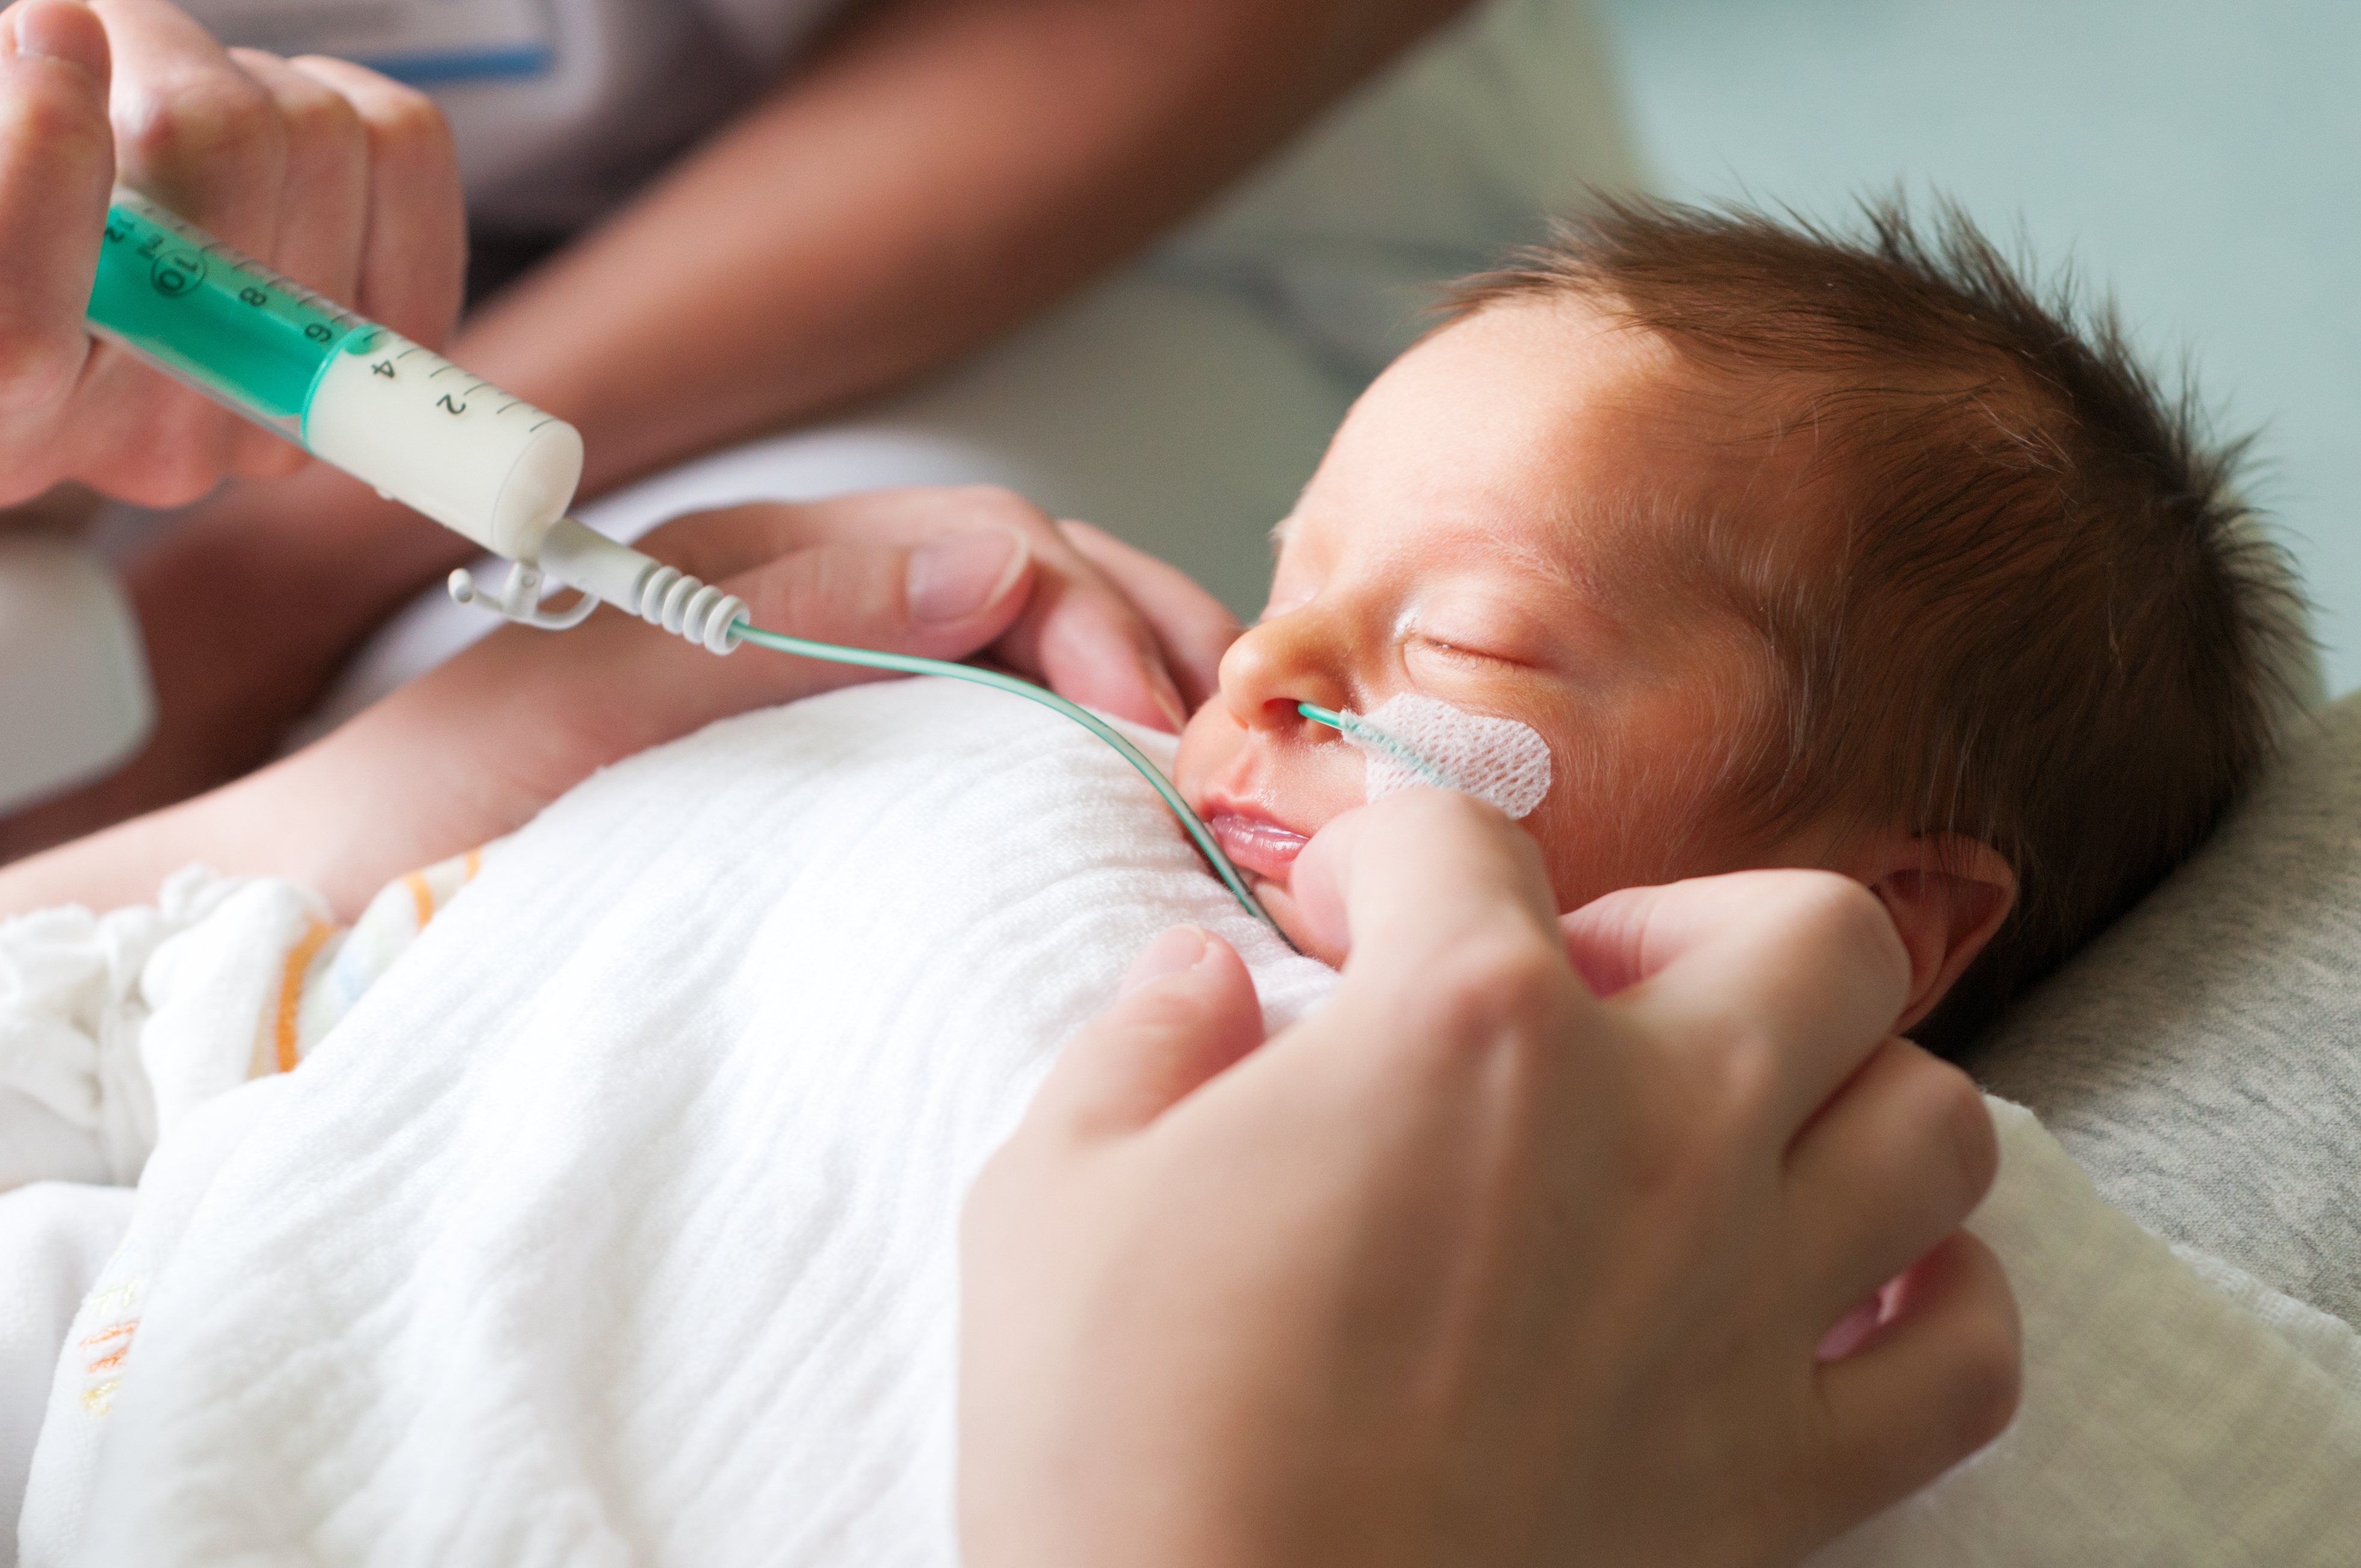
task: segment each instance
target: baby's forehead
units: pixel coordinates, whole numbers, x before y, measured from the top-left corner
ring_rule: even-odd
[[[1391,552],[1436,573],[1462,573],[1471,561],[1492,560],[1515,576],[1642,592],[1689,577],[1707,542],[1725,552],[1746,521],[1817,510],[1772,461],[1783,421],[1773,405],[1777,391],[1690,362],[1661,336],[1585,300],[1571,298],[1492,303],[1439,329],[1401,357],[1356,406],[1297,510],[1275,533],[1281,550],[1315,531],[1326,550]]]

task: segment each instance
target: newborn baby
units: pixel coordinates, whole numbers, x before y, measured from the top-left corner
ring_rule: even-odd
[[[2166,406],[2103,316],[2084,327],[2039,302],[1960,218],[1930,242],[1889,211],[1860,244],[1750,214],[1622,204],[1455,292],[1453,318],[1390,367],[1356,404],[1279,536],[1270,609],[1222,660],[1220,691],[1185,727],[1177,780],[1284,931],[1309,945],[1285,886],[1294,854],[1318,828],[1404,772],[1301,708],[1389,715],[1407,700],[1493,749],[1521,747],[1539,798],[1497,798],[1533,833],[1563,909],[1624,887],[1757,866],[1825,867],[1874,890],[1911,953],[1913,991],[1897,1026],[1948,1050],[2135,900],[2202,839],[2268,750],[2278,662],[2299,634],[2285,571],[2227,488],[2227,459],[2201,451],[2186,411]],[[415,878],[390,890],[360,942],[343,942],[292,903],[269,917],[285,941],[255,960],[256,1072],[291,1063],[319,1039],[437,906]],[[0,1185],[42,1174],[127,1180],[146,1157],[154,1113],[35,1081],[0,1082],[0,1122],[32,1120]],[[91,1014],[100,975],[138,969],[46,926],[40,963],[17,977],[16,1005]],[[226,889],[182,883],[135,944],[143,951],[211,912]],[[247,1070],[244,1047],[160,1098],[192,1102]],[[104,1033],[94,1013],[66,1032]]]
[[[1617,888],[1763,865],[1828,868],[1875,890],[1913,957],[1912,1000],[1900,1025],[1951,1048],[2153,885],[2203,837],[2268,749],[2278,660],[2299,638],[2287,576],[2228,488],[2227,459],[2201,450],[2187,411],[2165,404],[2103,315],[2088,324],[2042,304],[1960,217],[1928,240],[1890,210],[1860,245],[1758,216],[1624,204],[1455,291],[1453,320],[1396,362],[1359,400],[1286,522],[1268,609],[1223,660],[1220,694],[1186,728],[1178,780],[1283,927],[1297,932],[1284,882],[1305,839],[1365,794],[1362,755],[1298,705],[1368,712],[1406,691],[1537,730],[1552,762],[1549,791],[1526,817],[1565,910]]]

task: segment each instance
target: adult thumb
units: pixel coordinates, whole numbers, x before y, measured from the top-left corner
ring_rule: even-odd
[[[957,658],[973,652],[1004,631],[1024,607],[1032,558],[1027,541],[1012,529],[984,528],[939,537],[913,547],[833,542],[808,546],[732,578],[723,585],[745,598],[756,624],[794,636],[942,658]]]
[[[1038,1095],[1031,1117],[1081,1140],[1140,1131],[1263,1042],[1262,1016],[1252,978],[1234,950],[1219,938],[1191,925],[1167,930],[1134,962],[1119,1001],[1079,1035]]]

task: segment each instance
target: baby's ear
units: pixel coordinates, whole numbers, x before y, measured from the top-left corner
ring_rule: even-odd
[[[1869,849],[1853,870],[1884,905],[1904,941],[1911,960],[1911,989],[1896,1032],[1908,1029],[1929,1013],[1993,937],[2012,908],[2017,893],[2017,879],[2006,861],[1985,843],[1954,833],[1898,834]]]

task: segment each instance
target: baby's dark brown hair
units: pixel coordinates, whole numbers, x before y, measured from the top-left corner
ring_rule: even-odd
[[[2292,572],[2232,488],[2244,444],[2208,446],[2192,397],[2168,400],[2130,352],[2112,308],[2079,309],[2066,286],[2045,300],[1954,207],[1922,228],[1898,199],[1868,204],[1857,236],[1754,210],[1614,200],[1454,292],[1455,312],[1571,295],[1662,338],[1682,367],[1803,467],[1765,519],[1670,519],[1702,546],[1713,589],[1764,639],[1773,674],[1759,722],[1735,744],[1725,776],[1734,814],[1764,836],[1814,819],[1962,835],[1996,850],[2019,879],[2017,904],[1983,953],[1914,1033],[1932,1048],[1957,1053],[2008,1003],[2137,900],[2198,845],[2268,756],[2304,621]]]

